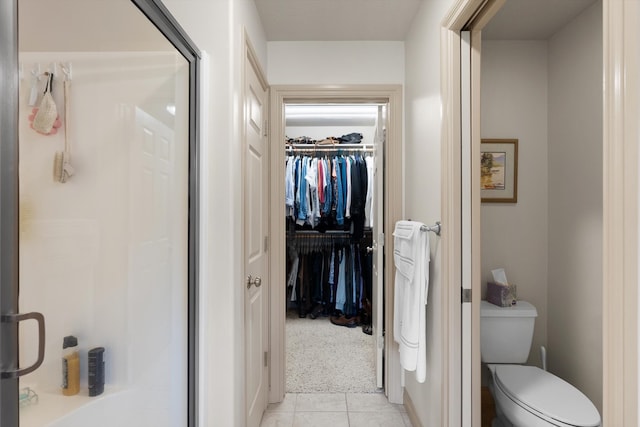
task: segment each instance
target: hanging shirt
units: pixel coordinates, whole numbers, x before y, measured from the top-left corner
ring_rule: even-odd
[[[308,158],[308,163],[305,177],[308,190],[307,211],[306,223],[312,227],[316,226],[319,220],[320,212],[319,213],[318,190],[317,172],[318,158]]]
[[[353,158],[349,156],[350,157],[346,157],[345,161],[346,171],[345,169],[346,185],[345,212],[345,218],[351,218],[351,190],[352,192],[351,183],[351,174],[352,162]]]
[[[338,283],[336,291],[336,310],[343,311],[346,301],[346,261],[345,250],[338,251],[339,261],[339,268],[337,273],[338,277]]]
[[[367,192],[365,206],[365,227],[373,227],[374,209],[374,199],[373,201],[374,193],[374,175],[375,165],[374,158],[370,156],[366,156],[364,160],[366,165],[367,175]]]
[[[361,156],[357,156],[353,161],[351,169],[351,213],[353,228],[353,238],[356,240],[362,239],[364,233],[365,211],[365,205],[367,190],[367,172],[365,163]]]
[[[346,218],[345,211],[346,207],[347,193],[347,179],[346,168],[347,160],[343,157],[339,157],[339,165],[340,167],[339,174],[341,181],[341,187],[342,193],[341,191],[342,210],[341,214],[343,218]]]
[[[308,207],[308,184],[306,179],[308,159],[309,158],[305,157],[301,159],[301,163],[299,179],[299,208],[296,223],[299,225],[304,225],[307,217]]]
[[[323,159],[318,159],[318,197],[321,208],[324,204],[325,198],[325,178],[324,176],[325,172],[324,167],[324,163]],[[322,211],[322,208],[319,209]]]
[[[294,168],[295,158],[292,156],[288,156],[286,161],[285,178],[285,216],[294,216],[295,189],[295,183]]]
[[[291,220],[297,221],[297,215],[300,209],[300,186],[301,164],[301,157],[297,156],[294,163],[294,183],[295,187],[294,196],[294,212]]]
[[[325,167],[325,199],[322,214],[327,217],[330,215],[331,209],[332,204],[334,199],[332,179],[333,174],[332,161],[328,159],[323,159]]]
[[[336,190],[336,222],[339,226],[344,224],[344,202],[342,178],[340,158],[336,158],[334,161],[335,176]]]

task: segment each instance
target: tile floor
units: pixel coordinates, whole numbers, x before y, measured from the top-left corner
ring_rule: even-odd
[[[406,427],[412,427],[411,423],[403,405],[390,404],[383,393],[292,393],[286,395],[282,403],[269,405],[262,419],[260,427]]]

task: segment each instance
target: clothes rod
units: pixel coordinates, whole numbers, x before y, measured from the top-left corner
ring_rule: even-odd
[[[420,230],[423,231],[427,232],[429,231],[433,232],[438,236],[440,236],[441,232],[441,223],[442,222],[438,221],[432,226],[427,226],[425,225],[421,226]]]
[[[374,146],[371,144],[310,144],[286,144],[286,148],[289,150],[295,149],[298,150],[326,150],[330,151],[347,150],[359,150],[366,151],[373,150]]]

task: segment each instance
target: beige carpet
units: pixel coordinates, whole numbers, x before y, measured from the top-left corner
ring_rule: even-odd
[[[364,334],[361,327],[351,328],[333,325],[327,317],[320,317],[316,319],[300,318],[293,312],[286,318],[286,393],[338,392],[365,393],[377,393],[375,376],[374,341],[373,336]]]

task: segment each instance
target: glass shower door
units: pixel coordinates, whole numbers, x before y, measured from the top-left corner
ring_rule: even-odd
[[[41,312],[46,320],[43,363],[37,370],[18,379],[19,426],[184,426],[194,418],[189,395],[193,389],[194,289],[194,178],[190,171],[190,157],[194,155],[192,86],[193,66],[130,0],[68,0],[46,11],[38,0],[18,0],[19,12],[18,58],[20,71],[17,128],[19,164],[14,199],[2,197],[3,208],[14,203],[19,216],[11,227],[18,241],[16,258],[19,283],[14,291],[20,312]],[[35,322],[22,322],[17,326],[18,366],[30,366],[39,352],[38,329]],[[6,410],[3,379],[2,413]],[[15,394],[15,383],[6,392]],[[3,262],[9,253],[2,251]]]

